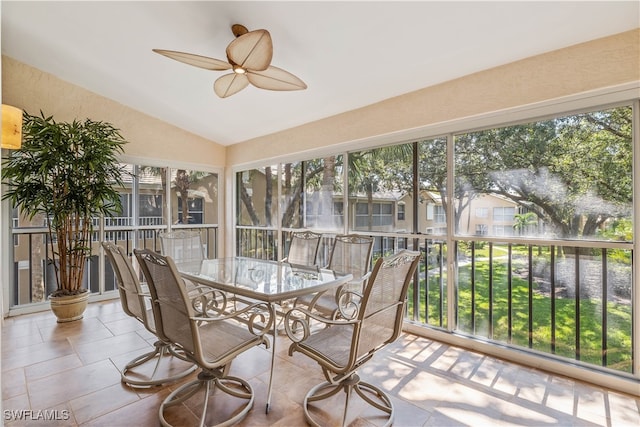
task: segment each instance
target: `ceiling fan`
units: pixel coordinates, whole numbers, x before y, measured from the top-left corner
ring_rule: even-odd
[[[268,31],[263,29],[249,31],[243,25],[235,24],[231,28],[233,33],[236,37],[226,48],[227,61],[189,53],[159,49],[153,49],[154,52],[184,63],[209,70],[219,71],[232,70],[233,72],[219,77],[214,84],[214,91],[219,97],[223,98],[233,95],[246,87],[250,83],[258,88],[277,91],[285,91],[306,89],[307,85],[300,79],[294,75],[280,68],[270,65],[273,53],[272,39]]]

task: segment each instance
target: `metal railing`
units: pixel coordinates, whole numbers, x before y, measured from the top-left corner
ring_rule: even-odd
[[[267,260],[277,260],[281,258],[278,253],[278,239],[276,230],[258,227],[236,227],[236,255]]]
[[[50,239],[46,228],[18,228],[12,230],[14,246],[12,254],[13,266],[9,295],[10,307],[13,308],[25,305],[45,302],[48,294],[55,290],[56,285],[54,269],[50,259]],[[87,261],[83,282],[83,286],[90,289],[92,293],[103,293],[113,291],[117,289],[113,271],[107,258],[101,263],[102,252],[99,242],[104,239],[123,246],[130,255],[134,248],[146,248],[159,252],[161,251],[158,233],[165,228],[106,227],[103,231],[97,230],[92,234],[91,255]],[[206,256],[212,258],[218,257],[218,225],[206,225],[198,226],[190,225],[179,228],[200,230],[202,234]],[[104,265],[104,274],[101,273],[101,265]],[[104,282],[100,283],[103,276]]]
[[[624,373],[633,373],[633,352],[632,245],[627,243],[597,242],[552,242],[548,244],[514,241],[501,242],[485,238],[481,241],[453,239],[452,249],[443,236],[361,233],[374,237],[373,260],[405,248],[421,251],[423,255],[420,266],[408,294],[407,320],[425,326],[507,346],[572,360],[576,363],[610,369]],[[238,228],[237,238],[238,255],[277,260],[277,231],[260,228]],[[325,234],[317,260],[327,259],[334,234]],[[282,231],[284,253],[292,230]],[[453,256],[452,270],[448,269],[448,256]],[[448,292],[450,284],[454,285],[454,292]]]
[[[632,278],[632,264],[633,252],[630,247],[599,247],[595,241],[589,246],[552,245],[508,243],[485,241],[458,241],[456,251],[457,288],[456,314],[457,331],[474,337],[525,348],[619,371],[633,373]]]

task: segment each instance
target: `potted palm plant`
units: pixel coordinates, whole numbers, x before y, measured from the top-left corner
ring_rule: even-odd
[[[123,152],[123,147],[126,142],[115,127],[108,123],[88,119],[84,121],[58,122],[42,113],[38,116],[32,116],[25,112],[23,122],[23,142],[21,148],[13,151],[3,160],[2,181],[8,189],[1,199],[8,199],[30,221],[37,216],[42,217],[48,226],[49,261],[55,269],[56,289],[49,297],[51,307],[59,322],[71,321],[82,318],[90,292],[82,286],[87,258],[91,253],[91,243],[94,221],[102,216],[111,217],[123,210],[117,188],[123,185],[123,170],[118,160],[118,154]]]

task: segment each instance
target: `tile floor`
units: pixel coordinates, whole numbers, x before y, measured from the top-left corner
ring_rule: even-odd
[[[380,353],[361,370],[361,375],[391,394],[396,410],[395,426],[640,426],[640,399],[460,349],[413,335],[403,335],[398,341]],[[67,324],[57,324],[52,314],[48,312],[5,319],[2,326],[2,394],[3,420],[6,426],[158,426],[158,405],[177,385],[132,390],[120,382],[119,367],[150,348],[153,338],[138,322],[126,316],[117,301],[90,304],[83,320]],[[262,348],[256,348],[242,355],[232,366],[232,373],[247,379],[256,391],[255,406],[240,426],[306,426],[301,407],[302,397],[309,388],[323,380],[319,368],[299,353],[288,357],[287,337],[278,337],[274,393],[270,414],[264,412],[269,366],[269,352]],[[350,426],[370,426],[382,424],[380,418],[365,411],[365,417],[350,422]],[[168,416],[179,426],[189,425],[190,415],[183,407]],[[355,404],[352,413],[359,413],[361,407]],[[19,414],[32,420],[15,420]]]

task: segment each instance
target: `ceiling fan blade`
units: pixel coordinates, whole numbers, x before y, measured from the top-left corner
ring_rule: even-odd
[[[294,75],[277,67],[271,66],[263,71],[258,71],[248,70],[246,74],[250,83],[259,88],[277,91],[286,91],[307,89],[307,85],[300,79]]]
[[[248,86],[249,82],[246,75],[243,74],[231,73],[222,76],[215,81],[214,86],[214,90],[217,95],[222,98],[225,98],[234,94],[238,92]]]
[[[217,59],[194,54],[187,53],[176,51],[157,49],[152,49],[154,52],[183,63],[205,69],[218,71],[223,70],[227,70],[232,68],[231,64],[225,61]]]
[[[262,29],[249,32],[238,37],[229,44],[226,50],[227,57],[229,61],[247,70],[256,70],[261,71],[267,69],[271,63],[273,52],[272,40],[268,31]]]

